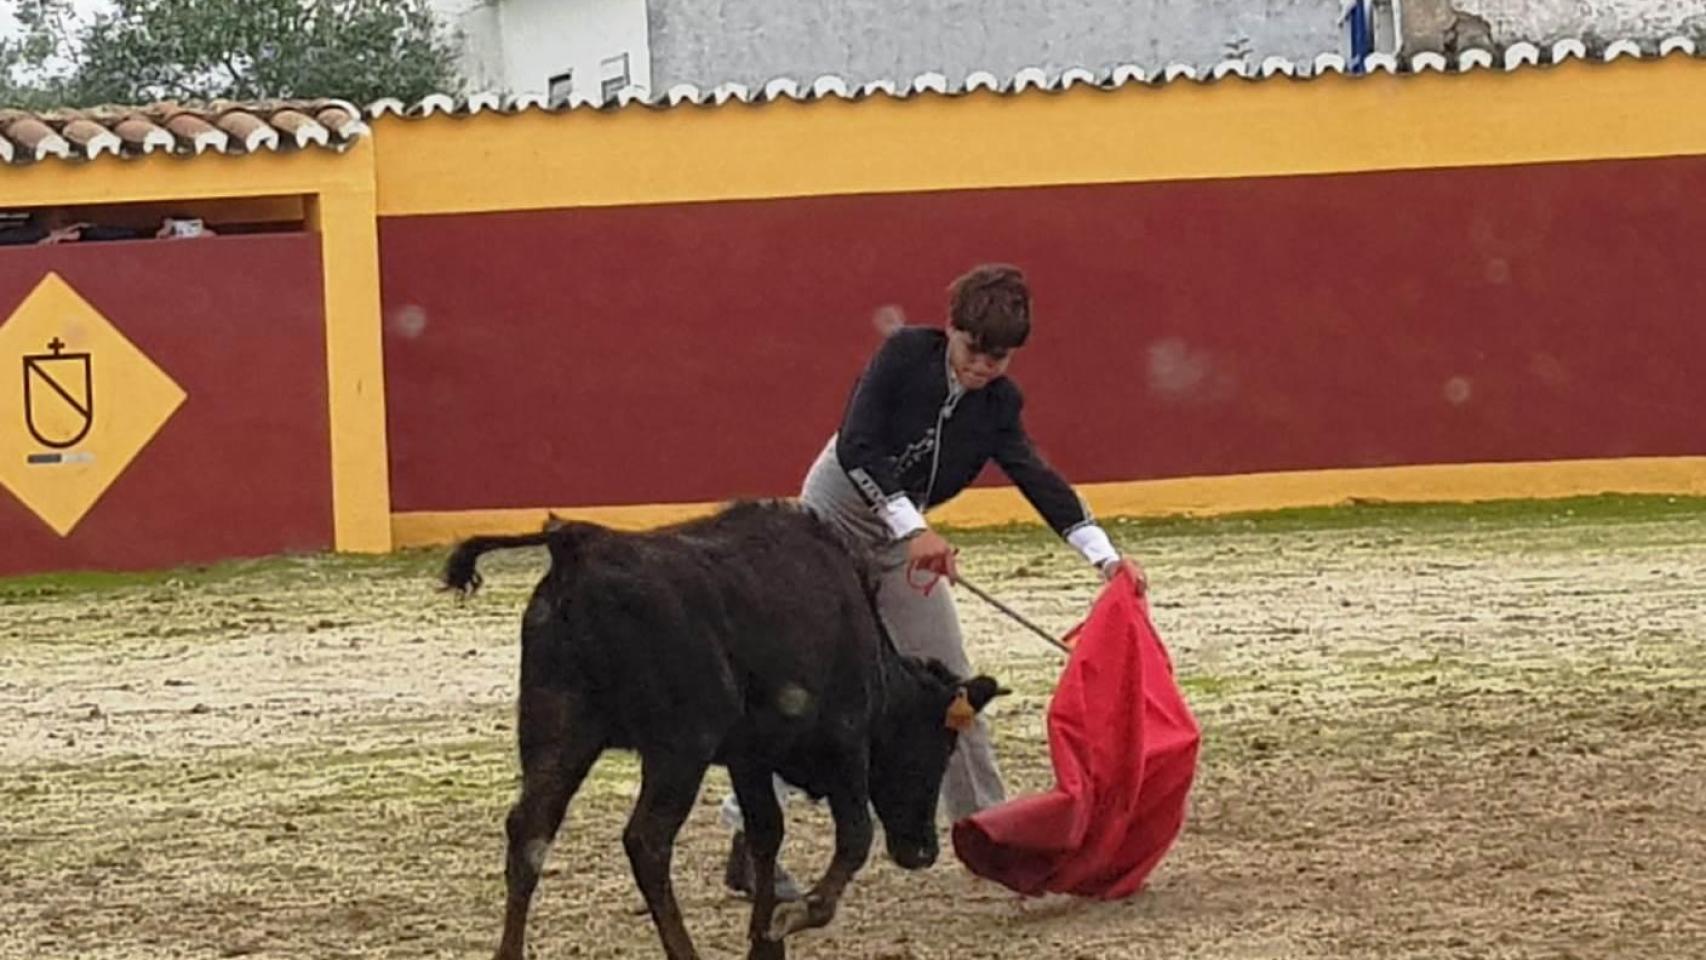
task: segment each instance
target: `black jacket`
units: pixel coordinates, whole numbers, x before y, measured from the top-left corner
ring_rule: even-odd
[[[1022,425],[1023,396],[1014,381],[1002,376],[978,391],[963,391],[953,382],[947,361],[947,334],[939,328],[904,327],[889,335],[856,383],[843,417],[835,448],[839,462],[874,510],[904,495],[922,511],[952,498],[973,482],[992,458],[1045,520],[1062,537],[1092,522],[1091,514],[1070,486],[1037,452]]]

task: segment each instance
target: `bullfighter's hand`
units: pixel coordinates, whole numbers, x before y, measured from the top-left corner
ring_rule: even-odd
[[[81,240],[81,231],[89,225],[85,223],[73,223],[55,229],[37,243],[44,245],[48,245],[69,242],[75,242]]]
[[[1142,596],[1147,594],[1148,585],[1146,573],[1138,562],[1128,556],[1122,555],[1118,559],[1104,564],[1101,569],[1105,580],[1113,580],[1122,569],[1130,574],[1135,584],[1137,595]]]
[[[950,582],[957,582],[956,550],[938,533],[927,529],[907,541],[907,557],[909,568],[917,569],[947,577]]]

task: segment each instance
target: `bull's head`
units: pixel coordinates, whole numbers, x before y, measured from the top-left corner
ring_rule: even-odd
[[[960,732],[975,723],[977,714],[994,698],[1010,692],[985,675],[962,681],[936,661],[923,662],[907,659],[906,681],[889,691],[889,701],[872,746],[869,787],[872,804],[883,825],[890,859],[905,869],[914,870],[932,866],[938,854],[936,814],[942,779]]]

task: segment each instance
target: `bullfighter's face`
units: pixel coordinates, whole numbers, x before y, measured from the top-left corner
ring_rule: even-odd
[[[971,334],[963,330],[950,326],[948,344],[949,364],[957,381],[968,390],[982,389],[1005,374],[1012,359],[1013,350],[982,350],[976,345]]]

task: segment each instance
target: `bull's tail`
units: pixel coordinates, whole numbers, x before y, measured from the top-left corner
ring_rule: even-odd
[[[483,580],[477,569],[478,557],[493,550],[545,545],[549,547],[555,560],[564,544],[558,543],[571,535],[567,528],[560,527],[537,533],[508,536],[499,535],[471,537],[458,543],[447,559],[444,572],[444,589],[455,591],[465,596],[477,591]]]

